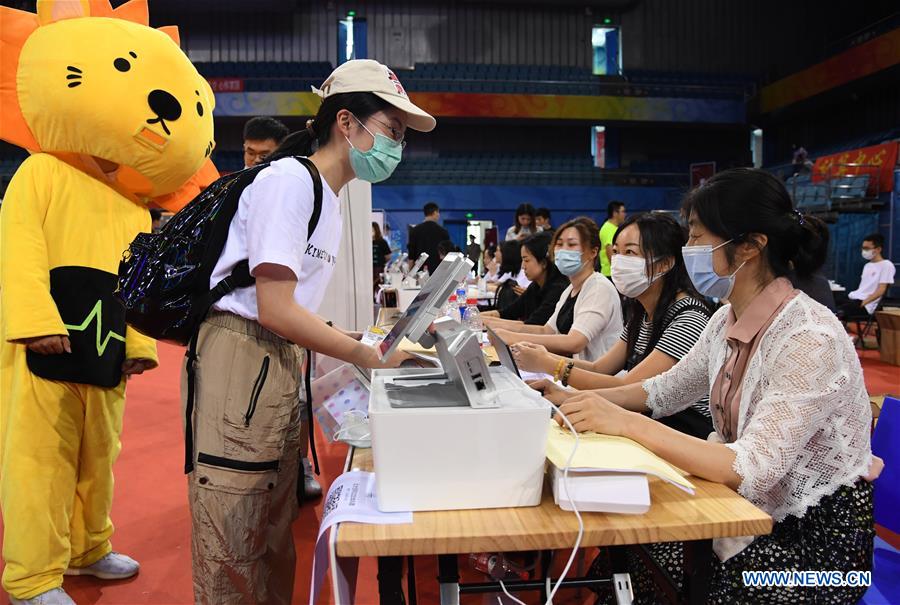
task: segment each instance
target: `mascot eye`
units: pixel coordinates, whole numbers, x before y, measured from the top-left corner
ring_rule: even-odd
[[[198,101],[196,106],[198,115],[202,117],[204,114],[203,105],[199,102]]]
[[[122,58],[118,58],[114,60],[114,66],[117,70],[121,72],[125,72],[129,71],[131,67],[131,63],[126,59]]]

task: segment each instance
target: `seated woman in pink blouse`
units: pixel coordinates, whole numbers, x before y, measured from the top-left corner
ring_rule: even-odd
[[[743,586],[743,570],[871,570],[873,542],[872,479],[876,473],[870,446],[871,410],[858,357],[840,323],[828,309],[793,288],[785,276],[790,270],[804,276],[818,268],[812,254],[818,235],[795,209],[781,181],[762,171],[743,168],[721,172],[687,195],[683,211],[689,219],[689,239],[683,253],[690,278],[701,295],[731,301],[713,316],[694,347],[671,370],[643,382],[615,388],[571,394],[543,382],[533,385],[558,404],[577,430],[627,436],[691,474],[728,485],[775,518],[771,535],[715,540],[709,603],[856,603],[866,587],[766,588]],[[679,412],[708,393],[715,432],[705,441],[676,431],[652,420]],[[681,577],[681,547],[671,543],[654,545],[653,554],[676,578]],[[632,578],[638,603],[657,603],[648,572],[633,560]]]

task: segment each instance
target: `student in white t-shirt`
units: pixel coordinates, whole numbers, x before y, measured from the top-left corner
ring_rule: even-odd
[[[316,92],[323,100],[318,112],[304,130],[288,136],[242,195],[222,253],[211,277],[211,287],[230,274],[237,262],[247,259],[256,284],[234,291],[217,302],[199,331],[193,399],[184,394],[187,442],[193,453],[193,468],[187,476],[192,523],[193,594],[197,603],[291,603],[296,561],[290,523],[297,517],[297,486],[301,445],[301,404],[303,348],[365,367],[396,366],[397,357],[382,365],[375,350],[325,322],[316,313],[337,261],[342,225],[337,192],[355,177],[375,183],[388,178],[400,160],[407,127],[421,131],[432,131],[436,120],[411,103],[394,73],[374,60],[351,60],[339,66]],[[314,207],[314,182],[307,168],[291,156],[307,156],[319,171],[322,187],[321,215],[311,235],[307,234]]]
[[[841,305],[842,312],[844,319],[865,318],[874,313],[880,301],[894,281],[896,269],[893,263],[883,257],[884,238],[881,234],[875,233],[865,237],[862,243],[862,257],[868,261],[862,271],[859,287],[847,295],[850,300]]]
[[[586,217],[579,217],[562,225],[557,231],[552,242],[553,259],[561,273],[569,278],[571,283],[562,294],[552,315],[545,325],[523,325],[511,327],[507,325],[494,331],[507,344],[526,342],[542,345],[550,352],[583,360],[594,361],[611,348],[618,340],[623,328],[622,307],[617,290],[609,279],[594,271],[595,262],[600,249],[599,230],[594,221]]]

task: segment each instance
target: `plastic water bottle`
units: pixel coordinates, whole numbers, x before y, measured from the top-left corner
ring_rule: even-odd
[[[455,294],[451,294],[446,304],[446,308],[443,314],[449,317],[457,322],[461,322],[460,310],[457,301],[457,297]]]
[[[477,305],[477,298],[471,297],[466,300],[466,302],[464,322],[466,327],[480,336],[480,335],[484,328]]]
[[[466,287],[464,281],[462,284],[458,285],[456,293],[456,298],[460,320],[461,321],[465,321],[466,301]]]

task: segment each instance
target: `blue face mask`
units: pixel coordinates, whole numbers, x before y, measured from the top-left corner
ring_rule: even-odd
[[[372,183],[378,183],[389,178],[401,161],[402,151],[402,145],[396,141],[379,133],[374,135],[359,119],[354,117],[360,125],[373,137],[374,141],[372,148],[367,151],[362,151],[354,147],[349,138],[345,137],[351,147],[349,154],[350,164],[356,176],[362,180]]]
[[[682,248],[682,254],[685,262],[686,270],[695,288],[702,295],[720,300],[728,298],[733,290],[736,274],[745,264],[741,264],[735,272],[727,276],[719,276],[713,268],[713,252],[732,241],[730,240],[715,247],[709,245],[687,246]]]
[[[582,260],[580,251],[572,250],[556,250],[554,256],[556,265],[562,274],[568,277],[573,276],[578,273],[584,264]]]

